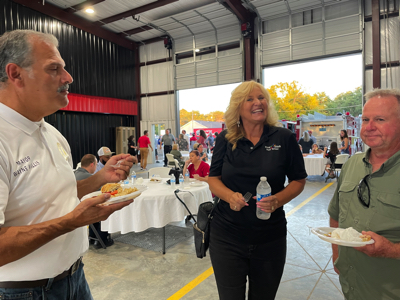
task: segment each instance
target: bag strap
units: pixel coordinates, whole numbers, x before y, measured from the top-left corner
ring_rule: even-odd
[[[182,191],[178,189],[177,188],[174,192],[174,193],[176,197],[184,206],[193,220],[196,222],[197,222],[197,221],[194,216],[188,208],[186,204],[182,201],[178,195],[179,192],[186,192],[190,193],[194,198],[194,196],[191,192],[187,191]]]

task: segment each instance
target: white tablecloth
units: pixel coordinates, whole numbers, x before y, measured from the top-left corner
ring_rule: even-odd
[[[327,158],[323,158],[323,154],[316,154],[312,155],[309,155],[305,157],[304,158],[306,173],[307,171],[308,176],[317,175],[321,175],[323,172],[327,163]]]
[[[174,190],[164,182],[168,179],[163,179],[162,183],[151,182],[147,179],[142,183],[148,186],[148,189],[135,199],[133,203],[114,213],[105,221],[101,222],[101,230],[112,233],[121,231],[121,234],[132,232],[141,232],[151,227],[162,228],[171,222],[183,220],[188,214],[182,203],[175,197]],[[185,189],[177,185],[175,189],[180,189],[184,191],[189,191],[195,196],[193,197],[190,193],[184,192],[179,193],[180,198],[185,202],[192,214],[196,214],[198,210],[198,206],[202,203],[208,201],[212,201],[212,195],[206,182],[202,187],[192,187]]]

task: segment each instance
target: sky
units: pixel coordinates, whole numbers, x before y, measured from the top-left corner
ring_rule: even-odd
[[[361,54],[352,54],[354,55],[343,56],[320,60],[308,62],[292,64],[267,68],[263,70],[264,86],[269,87],[280,82],[291,82],[295,80],[299,82],[305,92],[312,94],[325,91],[328,96],[333,99],[339,94],[343,92],[352,91],[357,87],[362,85],[362,58]],[[179,103],[180,109],[184,109],[188,111],[196,110],[203,114],[206,114],[212,111],[225,111],[228,105],[232,90],[241,83],[185,90],[179,91]]]

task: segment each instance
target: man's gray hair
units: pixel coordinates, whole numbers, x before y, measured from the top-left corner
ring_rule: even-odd
[[[7,64],[12,63],[16,64],[22,68],[27,69],[32,66],[34,62],[32,55],[33,46],[30,40],[31,38],[35,38],[48,44],[55,45],[53,46],[58,47],[58,42],[57,38],[53,35],[30,30],[15,30],[4,33],[0,38],[0,84],[5,83],[8,79],[6,68]]]
[[[364,95],[366,103],[369,99],[370,99],[374,97],[385,97],[392,96],[396,98],[398,101],[400,106],[400,89],[375,89],[369,92],[368,92]]]

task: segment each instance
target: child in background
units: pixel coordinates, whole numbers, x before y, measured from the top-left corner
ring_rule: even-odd
[[[332,170],[331,169],[336,159],[336,156],[341,153],[340,152],[338,149],[337,143],[336,142],[332,142],[330,145],[330,149],[328,153],[327,151],[327,147],[324,147],[323,157],[329,158],[331,162],[331,163],[326,164],[326,168],[325,169],[329,174],[329,176],[334,177],[334,174]],[[340,167],[340,166],[335,164],[335,167]]]

